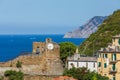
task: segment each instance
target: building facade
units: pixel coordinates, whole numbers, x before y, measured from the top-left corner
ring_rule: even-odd
[[[102,76],[106,76],[109,77],[110,80],[120,80],[120,35],[116,35],[118,36],[113,36],[112,43],[113,44],[109,44],[107,48],[100,48],[102,49],[98,51],[98,60],[97,58],[98,66],[98,73],[102,75]]]
[[[91,71],[96,71],[97,72],[97,58],[96,57],[80,57],[80,54],[77,52],[72,56],[71,57],[68,57],[68,59],[67,59],[67,67],[69,69],[73,67],[80,68],[80,67],[85,67]],[[77,51],[77,50],[76,50]]]

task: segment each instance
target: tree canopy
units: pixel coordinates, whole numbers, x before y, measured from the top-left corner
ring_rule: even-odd
[[[73,55],[74,54],[77,47],[76,45],[71,42],[64,42],[60,43],[60,56],[61,60],[63,60],[67,58],[69,56]]]
[[[68,76],[73,77],[79,80],[109,80],[109,78],[104,76],[100,76],[102,75],[95,73],[97,72],[92,71],[94,72],[90,72],[89,70],[86,70],[88,69],[84,67],[80,68],[76,68],[74,67],[70,69],[65,69],[64,73],[63,74],[64,76]]]

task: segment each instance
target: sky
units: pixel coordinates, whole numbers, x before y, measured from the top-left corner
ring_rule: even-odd
[[[95,16],[106,16],[110,15],[115,11],[119,9],[120,9],[120,0],[0,0],[0,34],[65,34],[65,33],[77,28],[85,23],[91,18]]]

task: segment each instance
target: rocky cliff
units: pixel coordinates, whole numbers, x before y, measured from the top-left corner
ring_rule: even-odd
[[[64,38],[86,38],[90,36],[90,34],[94,33],[95,31],[96,33],[96,29],[97,30],[99,25],[103,23],[103,21],[108,17],[106,16],[96,16],[92,18],[91,18],[87,23],[82,26],[81,26],[77,29],[76,29],[71,32],[66,33],[64,36]]]

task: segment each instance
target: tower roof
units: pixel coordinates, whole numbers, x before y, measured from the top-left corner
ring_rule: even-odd
[[[77,49],[76,47],[76,52],[74,53],[79,53],[78,47]]]

